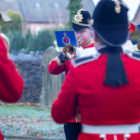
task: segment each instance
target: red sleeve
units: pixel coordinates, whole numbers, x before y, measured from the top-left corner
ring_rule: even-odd
[[[2,101],[9,102],[15,102],[20,99],[20,98],[22,94],[24,84],[23,81],[22,77],[20,75],[16,69],[16,68],[13,62],[9,59],[7,55],[7,51],[4,43],[2,37],[0,37],[0,98]]]
[[[48,66],[49,73],[56,75],[61,73],[65,71],[65,67],[64,64],[60,65],[59,65],[57,61],[53,60],[51,60],[50,64]]]
[[[74,68],[70,68],[70,70],[66,77],[65,78],[64,82],[59,93],[57,98],[53,103],[51,111],[53,119],[58,123],[65,123],[71,120],[75,117],[76,113],[77,100],[76,95],[76,86],[75,77],[76,79],[74,72]]]

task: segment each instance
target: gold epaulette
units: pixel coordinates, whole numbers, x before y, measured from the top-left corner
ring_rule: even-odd
[[[62,65],[62,63],[61,63],[59,58],[58,57],[58,56],[54,58],[53,57],[52,61],[55,61],[59,64],[57,65]]]

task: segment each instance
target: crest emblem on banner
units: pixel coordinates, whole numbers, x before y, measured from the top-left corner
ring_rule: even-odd
[[[75,36],[75,32],[72,30],[67,30],[63,31],[55,31],[55,34],[58,48],[59,47],[65,47],[67,45],[71,45],[76,47],[77,45],[76,37]]]
[[[62,42],[66,45],[70,44],[70,39],[65,32],[64,35],[62,39]]]

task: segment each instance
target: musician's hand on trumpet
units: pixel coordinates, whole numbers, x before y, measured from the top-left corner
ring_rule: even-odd
[[[62,51],[58,57],[59,58],[61,63],[65,63],[67,59],[70,59],[74,57],[76,53],[76,51],[75,47],[74,47],[71,45],[66,45],[63,50],[63,53]]]
[[[65,63],[68,58],[64,53],[65,52],[61,52],[59,56],[58,57],[60,61],[62,64]]]

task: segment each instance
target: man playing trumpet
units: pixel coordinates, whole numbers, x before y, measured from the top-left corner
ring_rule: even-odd
[[[87,51],[84,51],[94,47],[94,44],[92,38],[92,33],[90,27],[90,23],[91,17],[88,11],[81,9],[82,10],[78,10],[73,19],[72,24],[73,29],[75,32],[78,45],[76,51],[74,47],[70,45],[66,45],[63,50],[59,55],[52,59],[49,65],[48,64],[48,69],[50,73],[55,75],[65,72],[65,74],[67,74],[69,70],[70,60],[71,59],[76,55],[78,57],[79,57],[83,54],[80,53],[86,53],[83,55],[87,55],[85,54],[92,51],[91,50]],[[74,119],[64,125],[64,129],[66,138],[66,140],[77,140],[77,138],[79,134],[81,131],[81,125],[82,124],[78,123],[77,119],[74,118]]]
[[[88,11],[81,9],[75,14],[75,15],[72,22],[72,27],[75,32],[78,46],[75,52],[75,49],[71,54],[71,51],[68,49],[69,51],[66,52],[66,47],[67,48],[72,48],[74,49],[74,47],[67,45],[64,48],[63,52],[61,52],[59,56],[57,56],[51,60],[50,64],[48,65],[48,69],[51,74],[55,74],[56,75],[61,73],[64,72],[67,74],[68,70],[69,70],[69,66],[70,62],[69,60],[76,55],[77,56],[83,55],[80,53],[87,53],[87,51],[81,51],[81,50],[89,48],[93,48],[94,46],[94,44],[92,38],[92,32],[90,28],[90,23],[91,17]]]
[[[66,75],[68,71],[69,67],[70,61],[70,59],[74,57],[76,52],[75,48],[73,46],[69,44],[70,45],[66,45],[63,50],[63,52],[59,53],[61,54],[57,56],[51,60],[49,66],[48,64],[48,69],[51,75],[52,74],[57,75],[63,73],[61,72],[65,72]]]

